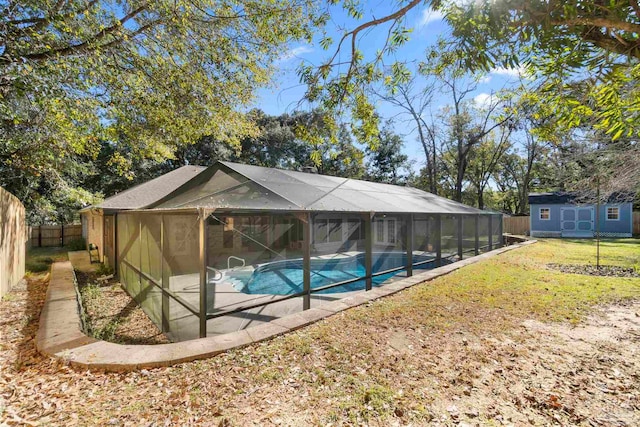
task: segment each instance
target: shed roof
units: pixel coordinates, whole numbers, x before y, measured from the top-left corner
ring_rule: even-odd
[[[106,199],[101,203],[84,209],[94,208],[108,210],[121,210],[142,209],[157,202],[187,182],[208,168],[201,166],[186,165],[148,181],[130,188]]]
[[[528,198],[529,204],[583,204],[596,203],[583,195],[575,192],[569,192],[557,191],[553,192],[529,193]],[[633,194],[629,193],[621,193],[617,192],[609,195],[606,200],[607,203],[620,203],[633,201]]]
[[[415,213],[487,214],[487,212],[411,187],[370,182],[361,180],[247,165],[229,162],[218,162],[195,178],[151,207],[161,209],[200,208],[239,210],[312,211]]]

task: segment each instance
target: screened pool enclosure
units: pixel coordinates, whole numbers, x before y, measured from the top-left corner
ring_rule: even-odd
[[[175,342],[239,330],[334,301],[414,273],[457,261],[498,247],[502,244],[501,215],[475,209],[416,189],[321,175],[218,162],[160,201],[144,210],[126,211],[117,213],[117,242],[118,274],[123,285],[164,333]]]

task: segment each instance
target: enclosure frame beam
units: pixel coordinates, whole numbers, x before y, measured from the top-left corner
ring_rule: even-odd
[[[365,274],[366,278],[365,285],[365,290],[369,292],[372,288],[372,282],[373,278],[372,273],[373,262],[372,258],[373,248],[373,234],[372,220],[375,213],[371,212],[365,215],[364,222],[365,244]]]
[[[457,216],[457,251],[459,259],[462,260],[463,258],[463,246],[464,238],[463,233],[464,227],[463,229],[464,221],[464,215],[460,214],[458,215]]]
[[[206,260],[206,227],[207,229],[206,213],[204,208],[199,208],[199,277],[200,289],[199,320],[199,333],[201,339],[207,336],[207,283]]]
[[[307,212],[304,216],[303,225],[303,293],[304,291],[303,300],[303,310],[309,310],[311,305],[311,260],[310,262],[311,254],[311,214]]]
[[[492,221],[493,215],[488,215],[488,243],[489,251],[493,250],[493,226]]]
[[[169,332],[170,328],[169,316],[170,310],[170,303],[169,296],[166,292],[162,292],[162,332],[164,333]],[[161,238],[160,246],[161,254],[161,268],[162,276],[160,286],[161,289],[164,290],[164,281],[165,257],[165,246],[164,242],[165,238],[165,215],[161,213]]]
[[[441,214],[435,214],[435,225],[434,229],[435,233],[435,239],[434,239],[436,254],[436,266],[439,267],[441,266],[442,258],[442,252],[441,248],[442,246],[441,242],[442,234],[442,223]]]
[[[413,222],[414,218],[413,214],[408,214],[405,218],[405,244],[407,256],[406,263],[406,273],[407,277],[411,277],[413,274],[413,257],[414,243]]]
[[[477,215],[474,215],[474,251],[475,256],[479,256],[479,215],[475,214]]]

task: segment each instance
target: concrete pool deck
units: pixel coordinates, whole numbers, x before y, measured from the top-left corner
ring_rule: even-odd
[[[208,283],[207,304],[210,313],[219,313],[257,304],[266,303],[281,298],[285,295],[276,290],[272,293],[248,293],[239,291],[233,283],[238,283],[237,277],[249,278],[254,270],[254,266],[244,266],[226,270],[216,270],[222,274],[222,280]],[[303,312],[303,297],[298,297],[207,320],[207,336],[214,336],[234,332],[272,322],[282,317]],[[170,303],[170,326],[173,331],[166,333],[172,342],[183,341],[199,338],[199,319],[180,304]],[[173,276],[169,279],[169,288],[172,293],[178,296],[195,310],[199,307],[199,275],[196,273]],[[326,304],[355,295],[365,290],[364,278],[359,289],[341,292],[319,293],[312,293],[310,300],[311,308],[323,308]],[[363,252],[352,251],[312,257],[312,261],[339,260],[348,260],[364,254]],[[374,289],[406,278],[406,272],[402,271],[381,283],[374,283]],[[434,261],[436,254],[422,251],[414,251],[414,259],[425,257]],[[442,253],[443,259],[457,256],[457,253]],[[295,291],[301,290],[302,283],[292,283]],[[426,270],[416,266],[414,275]],[[312,263],[312,276],[318,273]],[[297,262],[302,260],[292,259],[283,262]],[[258,264],[258,268],[273,263]],[[345,276],[335,281],[345,280]],[[385,268],[395,267],[397,265],[390,265]],[[395,255],[403,255],[400,251]]]
[[[491,258],[500,254],[536,242],[532,240],[501,248],[441,267],[416,274],[411,277],[402,278],[369,291],[356,291],[353,295],[326,303],[319,307],[287,315],[253,327],[225,334],[168,344],[152,345],[124,345],[95,340],[82,332],[78,307],[75,297],[73,268],[70,262],[55,263],[52,267],[50,281],[40,318],[39,329],[36,338],[36,348],[43,354],[58,358],[74,366],[111,371],[128,371],[144,368],[160,367],[210,357],[231,349],[241,347],[293,331],[339,312],[355,307],[449,273],[465,266]]]

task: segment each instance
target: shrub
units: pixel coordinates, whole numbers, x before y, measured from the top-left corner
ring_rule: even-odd
[[[77,238],[68,242],[66,246],[67,247],[69,251],[76,251],[85,250],[86,248],[86,242],[84,238]]]
[[[96,269],[96,274],[99,276],[105,276],[110,275],[114,273],[114,269],[112,267],[108,266],[103,263],[100,263]]]
[[[26,271],[33,273],[38,273],[43,272],[48,270],[50,265],[54,262],[53,258],[46,256],[40,256],[27,261],[25,264]]]
[[[43,262],[36,259],[36,260],[31,261],[27,262],[25,266],[27,271],[33,273],[38,273],[43,272],[48,270],[50,266],[50,263]]]

